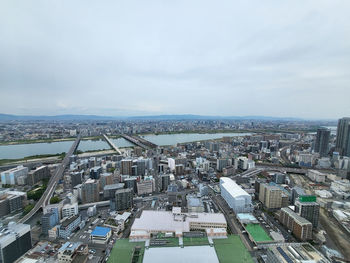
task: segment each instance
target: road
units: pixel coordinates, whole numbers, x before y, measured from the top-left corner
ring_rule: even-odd
[[[253,251],[253,244],[249,241],[247,236],[242,233],[243,230],[237,221],[234,214],[229,212],[233,211],[230,208],[227,204],[225,200],[223,200],[221,196],[217,195],[211,190],[211,197],[214,203],[217,205],[224,215],[227,222],[229,228],[233,234],[239,235],[241,239],[248,251]]]
[[[30,219],[41,207],[44,207],[48,205],[51,198],[54,192],[59,181],[62,177],[65,169],[66,167],[69,163],[69,158],[74,152],[77,148],[79,144],[81,137],[79,134],[78,136],[63,160],[56,170],[54,175],[49,179],[48,185],[45,191],[42,196],[31,211],[29,213],[19,220],[20,223],[24,223]]]

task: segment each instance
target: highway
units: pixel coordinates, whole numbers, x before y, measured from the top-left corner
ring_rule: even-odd
[[[140,137],[136,136],[132,136],[124,134],[121,134],[122,137],[132,143],[144,149],[148,149],[157,148],[157,145],[154,144]]]
[[[51,198],[54,192],[59,181],[62,177],[65,169],[66,167],[69,163],[69,158],[74,152],[77,148],[79,144],[81,137],[79,134],[78,136],[63,160],[56,170],[54,175],[49,179],[48,185],[45,191],[42,196],[31,211],[29,213],[19,220],[19,223],[24,223],[30,219],[41,207],[44,207],[48,205]]]

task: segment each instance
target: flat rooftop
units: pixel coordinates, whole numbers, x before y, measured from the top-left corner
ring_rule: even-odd
[[[145,230],[149,232],[174,232],[178,231],[185,232],[190,232],[190,222],[213,223],[226,224],[226,221],[224,215],[220,213],[181,213],[181,209],[173,209],[173,211],[160,211],[144,210],[142,213],[140,218],[136,218],[133,224],[131,229],[132,231],[139,230]],[[180,221],[174,220],[174,214],[180,213],[186,216],[185,221]]]
[[[110,228],[104,227],[96,226],[94,230],[91,232],[91,236],[99,236],[103,237],[107,235],[111,230]]]
[[[146,249],[144,256],[143,263],[161,263],[165,262],[170,263],[186,263],[190,262],[213,263],[219,263],[219,260],[216,254],[214,247],[206,246],[189,246],[184,248],[178,247],[168,247],[154,248]]]

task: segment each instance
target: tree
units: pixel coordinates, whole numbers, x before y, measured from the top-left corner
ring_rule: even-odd
[[[57,196],[55,196],[50,199],[50,204],[55,204],[60,202],[61,201],[59,197]]]

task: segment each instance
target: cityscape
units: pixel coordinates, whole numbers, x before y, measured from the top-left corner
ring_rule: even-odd
[[[273,1],[208,0],[86,1],[1,0],[0,5],[0,263],[335,263],[350,263],[350,1],[341,0]]]
[[[14,157],[1,160],[0,214],[2,227],[0,241],[2,262],[163,262],[165,257],[173,257],[179,262],[298,262],[302,259],[312,262],[346,262],[349,257],[350,233],[350,151],[350,117],[344,117],[337,121],[259,120],[214,120],[196,119],[158,120],[151,117],[146,119],[61,121],[23,120],[2,121],[0,125],[2,133],[0,150]],[[20,146],[35,155],[23,157]],[[65,148],[57,153],[49,152],[54,147]]]

